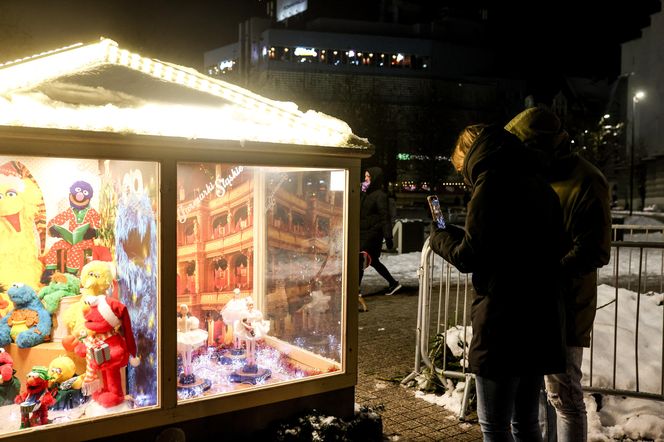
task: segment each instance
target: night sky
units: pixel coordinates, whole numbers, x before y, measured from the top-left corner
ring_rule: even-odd
[[[37,0],[0,0],[0,60],[4,61],[33,54],[79,42],[92,42],[103,36],[116,40],[121,47],[146,56],[202,69],[203,52],[238,39],[238,22],[249,16],[262,14],[265,8],[264,3],[251,0]]]
[[[265,1],[253,0],[0,0],[0,62],[79,42],[95,41],[99,36],[111,37],[123,47],[144,55],[201,69],[203,52],[237,40],[238,22],[252,15],[263,15],[265,8]],[[615,77],[619,72],[620,43],[638,37],[641,28],[648,25],[649,14],[659,10],[659,0],[570,0],[517,2],[513,0],[491,1],[468,0],[464,1],[420,0],[425,5],[444,3],[453,7],[467,7],[474,4],[487,4],[490,26],[489,43],[500,60],[500,71],[539,79],[562,74],[581,75],[593,78]],[[335,0],[341,14],[371,14],[378,9],[381,0],[364,0],[358,8],[356,0]]]

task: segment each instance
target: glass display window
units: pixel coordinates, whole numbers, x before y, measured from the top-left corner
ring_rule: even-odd
[[[5,157],[0,157],[0,321],[0,436],[36,426],[56,426],[157,407],[159,403],[157,366],[159,362],[158,306],[159,302],[159,166],[157,162],[41,157]]]
[[[344,302],[344,255],[347,171],[341,170],[283,167],[265,167],[220,163],[177,163],[177,200],[177,396],[179,401],[212,397],[247,389],[286,383],[342,371],[345,326],[342,313]]]

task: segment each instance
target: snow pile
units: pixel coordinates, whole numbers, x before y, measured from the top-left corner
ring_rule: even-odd
[[[264,440],[279,442],[325,442],[329,441],[348,442],[358,441],[379,442],[383,440],[382,432],[382,419],[376,410],[355,404],[354,418],[348,422],[337,417],[324,415],[315,410],[289,421],[280,423],[273,429],[269,430]]]

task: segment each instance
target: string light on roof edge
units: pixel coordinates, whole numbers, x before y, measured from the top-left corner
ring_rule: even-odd
[[[270,100],[245,89],[216,79],[212,79],[192,69],[181,68],[167,63],[162,63],[119,48],[116,42],[102,37],[98,43],[86,45],[79,43],[22,59],[27,63],[23,66],[15,62],[0,64],[0,68],[16,64],[11,67],[12,71],[5,71],[6,76],[12,75],[11,79],[0,81],[0,91],[10,91],[48,80],[73,71],[82,70],[97,63],[118,64],[160,79],[178,84],[223,98],[237,105],[266,115],[268,119],[277,118],[283,120],[287,126],[297,130],[300,134],[291,137],[301,144],[340,145],[349,141],[352,137],[352,131],[344,122],[323,114],[299,111],[294,103],[278,102]],[[32,65],[45,55],[57,56],[57,59],[41,59],[46,66]],[[282,142],[289,141],[282,137],[277,141]],[[0,80],[3,73],[0,69]]]

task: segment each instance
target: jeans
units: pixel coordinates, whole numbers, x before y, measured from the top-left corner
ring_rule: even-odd
[[[538,442],[542,441],[539,427],[538,412],[539,395],[543,382],[542,376],[505,377],[497,379],[476,376],[477,396],[477,414],[485,442],[533,441]]]
[[[548,401],[555,409],[558,442],[587,442],[587,416],[581,384],[582,373],[581,368],[583,353],[583,347],[567,347],[567,364],[565,373],[544,376]],[[552,424],[547,426],[551,428]]]

